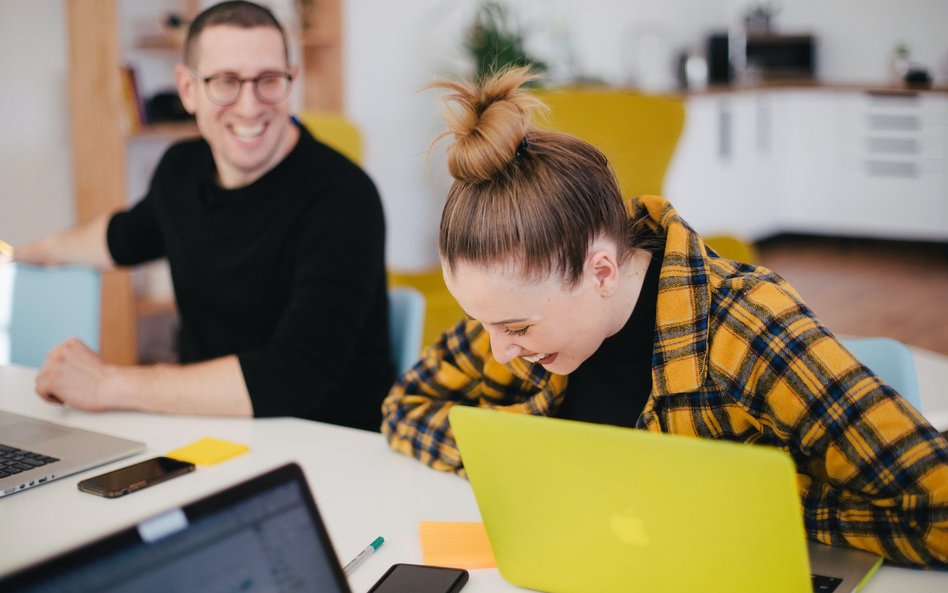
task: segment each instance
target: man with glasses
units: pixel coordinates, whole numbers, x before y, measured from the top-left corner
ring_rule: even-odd
[[[15,260],[37,263],[89,263],[104,268],[138,264],[164,256],[169,260],[181,323],[180,346],[181,365],[121,367],[106,364],[79,340],[70,340],[54,348],[37,377],[36,390],[42,398],[84,409],[133,409],[176,413],[251,416],[296,416],[373,430],[380,428],[380,404],[394,377],[388,343],[383,213],[375,186],[357,166],[320,142],[290,116],[288,97],[298,69],[289,63],[285,33],[270,11],[251,2],[229,1],[208,8],[191,23],[182,64],[175,70],[175,81],[184,107],[195,116],[202,138],[172,145],[160,161],[145,197],[132,208],[15,249]]]

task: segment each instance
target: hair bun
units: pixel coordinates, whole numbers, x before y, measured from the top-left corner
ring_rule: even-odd
[[[515,157],[518,146],[529,130],[532,112],[543,107],[542,102],[522,89],[523,85],[541,77],[527,66],[501,70],[478,83],[460,82],[444,80],[434,82],[426,87],[447,89],[453,92],[444,98],[444,118],[448,129],[439,135],[432,144],[450,134],[455,139],[447,149],[447,163],[450,174],[458,181],[473,183],[486,181],[505,168]]]

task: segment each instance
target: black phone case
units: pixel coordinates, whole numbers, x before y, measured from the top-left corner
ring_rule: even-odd
[[[101,479],[101,477],[108,474],[102,474],[83,480],[78,483],[79,490],[88,493],[109,498],[117,498],[156,484],[166,481],[172,478],[195,471],[195,465],[190,463],[168,472],[147,480],[143,480],[127,485],[120,489],[108,490],[97,486],[96,481]],[[112,471],[120,471],[127,468],[120,468]],[[144,463],[151,460],[147,460],[139,463]]]
[[[385,586],[386,579],[400,566],[411,566],[417,568],[437,570],[457,571],[458,575],[454,582],[446,589],[441,589],[435,590],[426,588],[424,590],[413,588],[410,593],[451,593],[457,593],[462,589],[469,579],[469,574],[467,570],[455,568],[420,565],[404,563],[396,563],[389,568],[370,589],[367,593],[380,593],[385,590],[380,588]],[[396,593],[395,589],[390,593]],[[406,591],[404,593],[410,592]]]

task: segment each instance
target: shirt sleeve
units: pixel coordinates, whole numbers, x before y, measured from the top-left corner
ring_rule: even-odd
[[[112,216],[107,227],[107,245],[113,261],[120,266],[132,266],[166,256],[165,246],[158,222],[153,198],[150,192],[145,197],[129,210],[119,212]]]
[[[435,344],[427,348],[419,362],[396,381],[382,407],[383,420],[382,431],[393,449],[417,459],[437,470],[464,474],[463,464],[447,418],[451,408],[456,405],[487,407],[518,413],[548,415],[561,401],[566,382],[565,377],[547,374],[540,366],[517,362],[523,365],[518,374],[509,366],[498,363],[491,354],[488,334],[479,322],[462,320],[453,328],[445,332]],[[536,374],[527,379],[521,377],[532,373]]]
[[[746,319],[762,319],[753,338],[744,342],[747,381],[735,388],[742,392],[743,405],[759,419],[763,431],[772,432],[792,454],[797,465],[805,528],[810,537],[827,544],[843,544],[877,553],[895,562],[922,565],[944,565],[948,560],[948,443],[910,403],[858,361],[814,317],[792,294],[773,285],[761,285],[733,315]]]

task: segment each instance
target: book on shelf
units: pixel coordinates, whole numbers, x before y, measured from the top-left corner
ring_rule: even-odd
[[[122,100],[123,106],[121,115],[123,122],[123,127],[127,135],[132,135],[138,133],[147,122],[143,103],[139,89],[134,68],[130,66],[123,66],[121,70]]]

